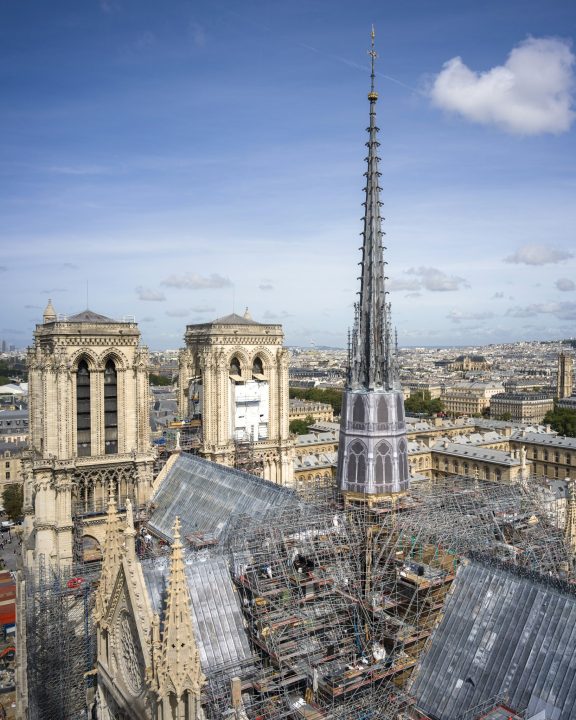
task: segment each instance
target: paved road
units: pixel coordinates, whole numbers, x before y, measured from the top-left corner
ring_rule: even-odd
[[[18,555],[21,551],[21,547],[19,544],[16,534],[12,532],[2,532],[0,535],[0,557],[4,562],[4,568],[10,570],[16,570],[17,553]]]

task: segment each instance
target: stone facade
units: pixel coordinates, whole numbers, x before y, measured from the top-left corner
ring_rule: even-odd
[[[230,466],[235,464],[238,445],[249,444],[264,478],[283,485],[291,485],[293,481],[293,443],[289,435],[288,352],[283,346],[284,336],[280,325],[264,324],[253,321],[247,313],[243,316],[233,314],[209,323],[187,326],[185,337],[186,347],[180,352],[179,373],[179,406],[182,417],[201,420],[201,454],[209,460]]]
[[[327,403],[298,399],[290,399],[289,404],[289,420],[305,420],[310,416],[316,421],[321,421],[331,422],[334,418],[334,412],[332,406]]]
[[[553,398],[549,395],[541,393],[500,393],[493,396],[490,401],[490,413],[492,417],[499,418],[506,414],[510,414],[510,420],[517,422],[526,422],[541,423],[546,414],[554,408],[554,403]]]
[[[33,345],[28,352],[29,382],[29,451],[24,460],[24,560],[27,567],[33,567],[41,554],[50,562],[63,566],[81,558],[73,547],[74,519],[82,519],[84,533],[93,549],[103,541],[103,522],[108,496],[111,491],[121,507],[129,497],[138,507],[147,501],[152,486],[153,454],[149,438],[148,403],[148,352],[140,343],[140,332],[133,321],[118,322],[89,311],[67,318],[58,318],[50,303],[44,315],[44,323],[36,326]]]

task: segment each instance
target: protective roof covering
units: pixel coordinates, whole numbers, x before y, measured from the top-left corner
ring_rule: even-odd
[[[223,556],[212,555],[206,551],[187,555],[185,562],[185,572],[192,605],[192,619],[202,667],[205,673],[223,665],[232,665],[250,658],[252,654],[244,627],[238,594],[234,588],[226,560]],[[169,570],[169,558],[143,560],[142,568],[153,610],[159,614],[162,620],[165,607],[165,591],[167,586]]]
[[[499,565],[472,560],[459,567],[441,622],[435,631],[429,648],[417,668],[410,691],[423,711],[439,720],[450,720],[494,696],[506,696],[508,705],[516,710],[529,710],[528,717],[546,708],[546,720],[567,720],[574,717],[576,697],[576,598],[574,591],[561,583],[554,584],[542,578]]]
[[[248,516],[261,522],[283,509],[299,503],[296,494],[290,490],[242,471],[214,463],[183,452],[168,472],[152,499],[153,509],[148,524],[153,533],[166,540],[172,541],[172,529],[176,515],[181,519],[181,533],[183,537],[200,534],[207,539],[217,540],[234,517]]]

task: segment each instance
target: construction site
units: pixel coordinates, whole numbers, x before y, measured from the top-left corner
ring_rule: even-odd
[[[439,486],[417,488],[394,503],[341,507],[336,498],[327,502],[325,487],[313,503],[285,512],[270,525],[236,531],[224,551],[230,554],[231,567],[253,646],[267,668],[249,679],[243,699],[245,712],[249,718],[381,718],[422,717],[410,692],[410,678],[440,618],[458,567],[467,556],[484,563],[510,566],[518,571],[568,588],[574,577],[570,556],[557,521],[558,503],[543,487],[504,486],[464,478]],[[462,717],[473,717],[474,707],[468,707]],[[215,703],[222,710],[213,690],[209,705]]]
[[[441,621],[456,577],[470,563],[511,573],[574,598],[574,567],[564,528],[571,526],[566,498],[554,496],[547,487],[532,480],[518,485],[505,485],[468,478],[412,486],[410,493],[385,502],[344,503],[331,482],[312,483],[264,522],[241,513],[231,516],[217,542],[200,543],[197,536],[189,538],[185,561],[190,565],[214,561],[225,563],[251,652],[239,662],[215,664],[207,673],[202,702],[207,718],[236,718],[246,720],[309,720],[429,718],[413,692],[415,669],[429,650],[433,632]],[[37,573],[26,576],[25,591],[28,667],[28,717],[32,720],[92,717],[95,682],[95,637],[91,618],[100,564],[79,564],[60,572],[41,561]],[[468,704],[447,717],[460,720],[503,717],[528,718],[526,706],[521,706],[510,685],[506,694],[496,682],[488,698],[471,695]],[[155,541],[141,562],[166,567],[168,545]],[[507,708],[508,715],[487,714],[501,707]],[[233,633],[223,627],[212,627],[211,633]],[[117,720],[130,717],[118,709]],[[216,596],[223,588],[212,588]]]

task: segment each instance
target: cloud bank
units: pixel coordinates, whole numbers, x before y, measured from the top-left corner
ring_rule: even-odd
[[[162,302],[166,300],[164,293],[153,290],[142,286],[137,286],[136,291],[139,300],[143,301]]]
[[[418,268],[411,268],[405,273],[418,276],[419,280],[419,286],[406,287],[403,289],[417,289],[417,287],[434,292],[438,292],[455,291],[461,289],[461,287],[468,287],[467,281],[463,278],[456,276],[448,275],[439,269],[431,267],[420,267]]]
[[[553,316],[557,319],[563,321],[576,321],[576,302],[551,302],[549,303],[534,304],[524,307],[515,306],[509,309],[506,314],[511,317],[522,318],[534,317],[543,314],[548,314]]]
[[[555,283],[556,288],[561,291],[564,292],[574,291],[576,288],[576,284],[571,279],[567,278],[558,278]]]
[[[162,281],[161,285],[182,289],[217,289],[232,286],[231,280],[214,273],[206,277],[193,273],[188,273],[183,275],[172,275]]]
[[[439,108],[459,114],[469,120],[486,125],[494,125],[510,133],[524,135],[534,135],[546,133],[558,134],[569,130],[575,115],[572,108],[574,80],[573,70],[575,58],[567,41],[556,38],[534,38],[530,37],[513,49],[504,64],[483,72],[477,72],[467,67],[460,57],[453,58],[444,64],[443,69],[436,77],[430,91],[432,102]]]
[[[573,253],[565,250],[544,245],[536,244],[528,244],[521,247],[513,254],[505,258],[505,262],[519,264],[524,264],[538,266],[550,263],[554,264],[573,257]]]

